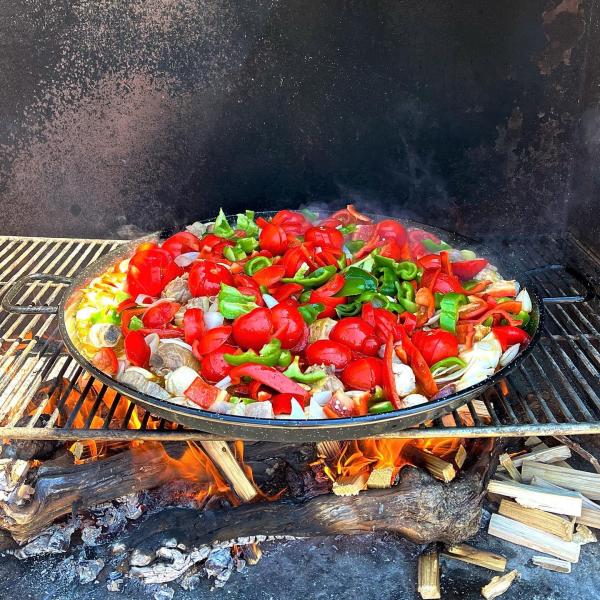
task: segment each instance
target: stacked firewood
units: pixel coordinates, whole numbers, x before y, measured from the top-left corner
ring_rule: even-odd
[[[582,545],[597,542],[597,536],[590,528],[600,529],[600,504],[594,501],[600,501],[600,463],[577,444],[566,438],[559,438],[562,444],[550,447],[534,436],[525,442],[526,451],[513,455],[503,454],[494,477],[487,485],[488,498],[498,510],[491,516],[487,534],[541,553],[532,557],[531,562],[538,567],[562,573],[571,573],[572,565],[579,560]],[[438,548],[430,549],[420,556],[418,567],[418,591],[423,599],[440,599],[440,554],[446,558],[462,561],[502,573],[506,570],[507,560],[503,556],[462,544],[446,546],[441,553]],[[514,569],[503,575],[494,577],[480,592],[488,600],[502,595],[519,576],[518,570]],[[575,469],[566,461],[572,457],[573,450],[589,461],[597,472],[593,473]]]

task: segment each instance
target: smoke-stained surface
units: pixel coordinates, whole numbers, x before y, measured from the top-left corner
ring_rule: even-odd
[[[361,209],[404,215],[471,234],[555,231],[564,228],[573,158],[572,132],[582,110],[578,104],[592,3],[575,0],[502,3],[490,1],[413,3],[407,1],[341,2],[194,0],[78,0],[16,0],[0,3],[0,199],[3,210],[3,233],[124,237],[209,216],[221,205],[231,212],[244,207],[266,209],[320,202],[338,206],[352,199]]]

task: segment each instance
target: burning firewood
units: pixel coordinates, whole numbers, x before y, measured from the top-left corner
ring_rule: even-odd
[[[391,465],[386,467],[374,468],[369,475],[367,482],[367,488],[372,489],[383,489],[392,487],[395,470]]]
[[[346,476],[340,477],[334,482],[332,492],[338,496],[356,496],[361,490],[365,489],[369,475],[364,472],[356,475]]]
[[[456,475],[456,470],[452,464],[423,449],[418,448],[414,446],[407,446],[404,451],[405,455],[418,466],[422,466],[428,470],[433,476],[447,483],[453,480]]]
[[[492,570],[501,572],[505,571],[507,561],[505,557],[494,553],[482,550],[463,544],[447,546],[443,555],[448,558],[483,567]]]
[[[317,450],[318,455],[328,460],[333,460],[337,459],[340,455],[342,451],[342,444],[338,441],[324,441],[316,444]]]
[[[481,592],[486,600],[492,600],[504,594],[512,584],[519,574],[516,570],[514,570],[502,576],[495,576],[486,586],[482,587]]]
[[[418,591],[423,600],[436,600],[441,598],[440,587],[440,580],[439,557],[437,550],[431,550],[419,556],[418,563]]]

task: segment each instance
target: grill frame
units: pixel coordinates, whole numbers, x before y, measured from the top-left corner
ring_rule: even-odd
[[[509,396],[505,397],[499,384],[490,388],[481,400],[491,416],[491,423],[485,424],[478,417],[472,401],[465,405],[475,425],[465,427],[458,411],[452,412],[455,426],[448,426],[449,418],[415,428],[372,437],[415,438],[446,437],[508,437],[586,434],[600,433],[600,318],[592,309],[600,304],[595,285],[591,300],[578,306],[577,301],[588,292],[558,264],[532,275],[532,281],[545,296],[571,297],[571,304],[548,307],[541,344],[524,363],[532,366],[531,372],[521,364],[508,379]],[[157,419],[116,393],[108,407],[102,400],[112,391],[103,384],[98,390],[91,378],[78,390],[75,380],[86,373],[65,351],[54,315],[17,315],[0,312],[0,438],[34,439],[120,441],[143,440],[215,440],[223,437],[183,428]],[[69,277],[86,265],[125,242],[117,240],[81,240],[69,238],[28,238],[0,235],[0,298],[13,282],[31,272],[50,272]],[[600,272],[600,258],[580,242],[568,236],[557,240],[535,242],[546,251],[531,244],[528,251],[521,254],[524,269],[556,262],[557,248],[564,243],[569,251],[564,264],[574,264],[594,282]],[[36,428],[44,409],[43,402],[26,424],[18,422],[46,377],[56,372],[69,380],[46,426]],[[20,301],[50,304],[56,301],[63,286],[46,281],[23,290]],[[537,387],[532,372],[543,374],[548,364],[556,372],[547,381],[548,389],[533,394],[526,389]],[[84,427],[72,427],[78,417],[91,403],[94,410],[86,415]],[[98,428],[88,428],[102,408],[104,423]],[[135,413],[143,429],[126,428]],[[65,412],[66,400],[72,396],[76,397],[73,407]],[[57,380],[56,388],[48,387],[47,394],[52,397],[63,380]],[[125,413],[120,423],[113,418],[116,413]],[[570,375],[562,372],[561,365],[572,371]],[[573,373],[581,374],[581,379],[573,381]],[[538,264],[531,265],[532,256],[537,257]],[[582,368],[588,371],[588,378],[580,373]],[[591,331],[581,331],[584,325]],[[24,338],[30,332],[31,339]]]

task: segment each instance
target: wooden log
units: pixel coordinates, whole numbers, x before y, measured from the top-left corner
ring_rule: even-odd
[[[505,557],[494,553],[472,547],[466,544],[459,544],[447,546],[443,555],[448,558],[483,567],[494,571],[505,572],[507,561]]]
[[[551,513],[574,516],[580,516],[582,508],[582,501],[580,496],[576,492],[568,491],[562,491],[560,492],[529,485],[521,484],[514,482],[491,480],[488,485],[488,491],[494,494],[514,498],[517,503],[528,508],[537,508]]]
[[[511,458],[506,452],[499,457],[500,464],[514,481],[521,483],[521,476]]]
[[[498,513],[508,518],[518,521],[545,532],[550,533],[566,541],[573,541],[574,522],[566,519],[558,515],[543,511],[538,509],[526,508],[513,501],[502,499],[498,511]]]
[[[328,460],[334,460],[338,458],[342,450],[342,446],[341,442],[337,441],[324,441],[316,444],[317,451],[318,455]]]
[[[205,441],[200,443],[203,449],[220,471],[236,494],[243,502],[249,502],[257,496],[258,492],[254,485],[250,481],[237,461],[227,443],[223,441]]]
[[[442,481],[448,483],[454,479],[456,475],[456,470],[453,464],[438,457],[426,450],[408,444],[403,450],[404,455],[416,465],[426,468],[433,476]]]
[[[482,587],[481,592],[483,596],[486,600],[492,600],[500,596],[506,592],[518,575],[518,571],[514,570],[502,576],[495,576],[486,586]]]
[[[454,457],[454,463],[460,470],[463,466],[468,455],[466,450],[463,444],[461,444],[458,449]]]
[[[247,536],[266,535],[314,536],[363,534],[367,532],[384,531],[399,534],[414,542],[423,544],[438,541],[451,544],[459,543],[474,535],[479,529],[487,468],[488,457],[480,456],[479,463],[464,471],[461,477],[448,485],[438,481],[425,471],[411,467],[401,469],[398,485],[382,490],[368,490],[352,497],[339,497],[332,494],[321,495],[305,500],[282,499],[276,502],[244,504],[234,508],[202,511],[180,508],[165,509],[145,520],[127,541],[130,548],[155,547],[164,536],[172,537],[189,547],[198,547],[217,541],[225,541]]]
[[[567,561],[559,559],[543,556],[533,556],[531,560],[534,565],[541,567],[545,569],[557,572],[564,573],[571,573],[571,563]]]
[[[544,448],[535,448],[532,452],[518,456],[512,457],[512,462],[515,467],[520,468],[525,462],[539,462],[549,464],[557,463],[564,460],[571,458],[571,451],[567,446],[561,445],[562,446],[549,447],[543,444]],[[503,470],[503,466],[498,469]]]
[[[334,494],[341,497],[358,495],[366,486],[368,478],[368,474],[366,472],[355,475],[340,477],[334,482],[332,490]]]
[[[488,529],[489,534],[509,542],[548,554],[555,557],[573,562],[579,562],[580,546],[573,542],[568,542],[550,534],[542,532],[532,527],[497,514],[493,514],[490,521]]]
[[[391,467],[374,468],[369,475],[367,482],[367,488],[372,489],[385,489],[392,486],[395,469]]]
[[[582,500],[582,511],[580,516],[575,517],[575,523],[581,524],[600,529],[600,505],[593,502],[584,496],[579,494]],[[565,488],[546,481],[538,476],[534,476],[531,481],[532,485],[539,487],[562,492],[567,491],[571,491]]]
[[[423,600],[437,600],[441,598],[440,587],[440,580],[439,557],[437,550],[431,550],[419,556],[418,563],[418,592]]]
[[[571,490],[577,491],[592,500],[600,500],[600,474],[572,469],[567,469],[561,466],[538,463],[526,463],[523,465],[522,476],[524,481],[530,481],[536,475],[547,481],[551,482]]]

